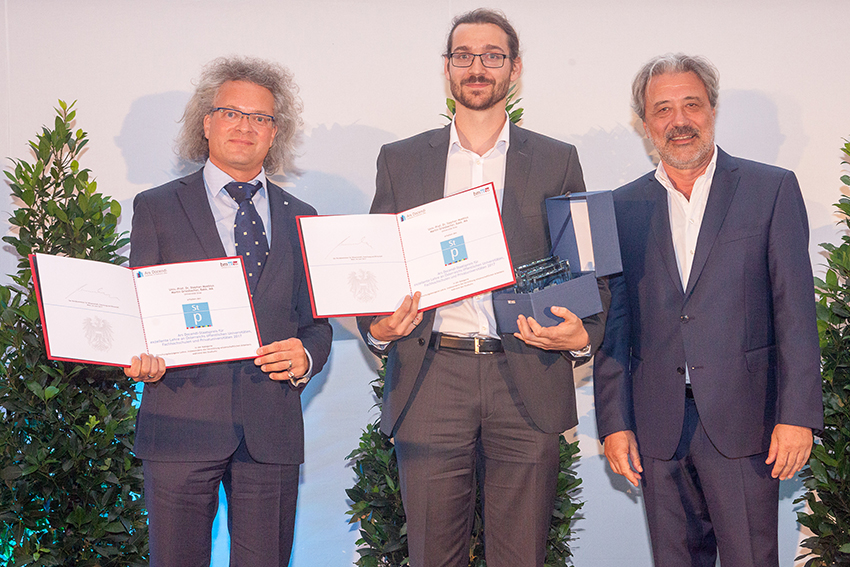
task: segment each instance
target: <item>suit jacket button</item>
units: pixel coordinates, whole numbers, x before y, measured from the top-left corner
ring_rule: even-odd
[[[425,343],[425,339],[423,338],[419,338],[418,340],[418,344],[421,346],[423,346]]]
[[[679,367],[678,366],[677,371],[680,375],[684,375],[686,371],[685,370],[683,367]]]

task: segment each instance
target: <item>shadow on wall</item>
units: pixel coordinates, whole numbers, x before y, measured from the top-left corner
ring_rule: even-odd
[[[599,129],[593,129],[582,135],[565,138],[568,142],[574,144],[577,148],[588,191],[613,190],[641,176],[654,167],[653,162],[647,158],[647,152],[642,142],[642,129],[636,133],[635,129],[618,125],[610,131]]]
[[[330,127],[319,125],[303,137],[298,165],[305,173],[296,179],[274,176],[275,182],[281,181],[291,193],[314,206],[320,214],[352,214],[368,212],[375,189],[376,160],[381,146],[397,139],[396,135],[379,129],[361,125],[342,126],[335,124]]]
[[[131,105],[122,125],[120,133],[114,139],[124,158],[127,168],[127,179],[130,183],[154,187],[186,174],[198,167],[194,164],[188,164],[179,160],[174,151],[174,143],[180,128],[180,118],[191,95],[187,92],[172,91],[164,93],[144,96],[135,100]]]
[[[782,123],[792,130],[786,134],[781,131],[778,106],[775,100],[761,91],[727,90],[721,92],[719,97],[715,135],[718,145],[731,155],[775,165],[780,158],[780,149],[784,150],[783,163],[790,167],[799,162],[806,140],[798,108],[792,111],[790,116],[783,116]],[[629,128],[619,125],[610,131],[594,129],[581,136],[570,137],[566,140],[577,146],[588,190],[614,189],[637,178],[653,169],[658,163],[658,154],[644,134],[643,126],[636,114]],[[783,103],[783,107],[794,106]]]

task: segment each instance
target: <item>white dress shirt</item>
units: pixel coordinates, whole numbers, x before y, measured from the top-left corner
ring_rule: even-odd
[[[450,128],[450,140],[447,158],[443,197],[490,182],[494,183],[497,198],[500,208],[503,199],[507,152],[509,147],[509,128],[510,122],[506,113],[506,120],[494,146],[482,155],[476,153],[463,147],[460,142],[455,122],[453,121]],[[492,300],[492,294],[488,292],[437,308],[435,315],[434,331],[460,337],[484,337],[499,338]]]
[[[667,191],[669,219],[673,245],[682,286],[683,293],[687,287],[696,247],[715,171],[718,151],[715,145],[713,155],[704,173],[695,180],[689,200],[674,187],[667,174],[662,162],[659,163],[655,173],[655,177]],[[688,368],[686,363],[685,383],[690,384]]]

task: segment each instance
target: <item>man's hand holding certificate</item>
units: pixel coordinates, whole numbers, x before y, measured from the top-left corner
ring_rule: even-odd
[[[514,276],[493,184],[487,184],[394,215],[390,214],[298,217],[314,313],[316,317],[393,313],[402,304],[402,299],[420,291],[418,309],[429,309],[514,283]]]

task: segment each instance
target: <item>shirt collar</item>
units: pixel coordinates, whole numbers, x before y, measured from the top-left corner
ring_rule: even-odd
[[[227,195],[224,186],[231,182],[235,181],[232,177],[223,171],[207,158],[203,171],[203,175],[207,192],[214,198],[218,195],[223,192]],[[259,182],[260,186],[254,196],[255,199],[265,197],[267,183],[264,168],[261,168],[260,172],[249,182],[255,184]]]
[[[497,148],[506,153],[509,147],[510,139],[510,119],[506,111],[506,120],[493,147],[480,157],[487,157]],[[453,117],[450,128],[450,135],[449,152],[450,154],[457,151],[468,151],[461,145],[458,134],[455,120]]]
[[[664,168],[663,161],[659,161],[658,165],[655,172],[655,179],[669,192],[675,194],[679,193],[675,188]],[[704,173],[697,178],[694,183],[694,187],[696,187],[706,180],[712,180],[715,171],[718,153],[718,148],[715,143],[713,155]]]

